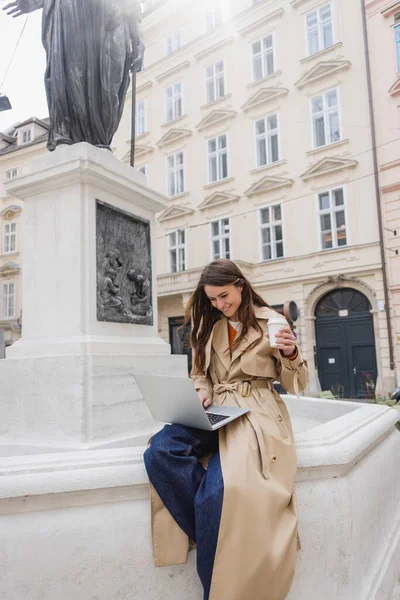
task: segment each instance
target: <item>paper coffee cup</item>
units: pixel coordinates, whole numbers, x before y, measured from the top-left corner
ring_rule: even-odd
[[[270,345],[273,349],[277,347],[276,335],[282,328],[287,327],[287,321],[283,318],[273,317],[268,320],[268,329]]]

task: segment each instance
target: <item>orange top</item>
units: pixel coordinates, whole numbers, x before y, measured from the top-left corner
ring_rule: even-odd
[[[236,337],[237,333],[236,329],[228,322],[228,331],[229,343],[229,347],[231,348],[233,344]]]

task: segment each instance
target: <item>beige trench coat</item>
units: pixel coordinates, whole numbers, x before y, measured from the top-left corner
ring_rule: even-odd
[[[266,335],[268,318],[278,314],[267,308],[256,308],[256,316],[263,332],[262,340],[254,349],[244,352],[261,335],[252,328],[231,356],[229,349],[227,318],[223,317],[214,327],[206,348],[206,365],[204,376],[192,376],[196,390],[209,395],[215,404],[247,406],[251,412],[219,430],[220,457],[224,483],[224,498],[210,594],[210,600],[284,600],[289,592],[295,569],[297,542],[297,512],[295,492],[296,458],[292,428],[286,406],[272,386],[273,380],[279,380],[288,393],[297,394],[307,386],[308,374],[306,363],[300,355],[293,361],[282,357],[278,349],[271,349]],[[190,541],[173,519],[151,485],[153,549],[156,567],[186,562]],[[248,398],[249,385],[240,383],[258,378],[265,380],[252,384]]]

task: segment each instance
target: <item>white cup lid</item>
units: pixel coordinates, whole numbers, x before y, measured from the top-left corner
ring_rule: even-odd
[[[282,317],[273,317],[268,320],[268,324],[281,324],[285,325],[287,324],[286,319],[285,319]]]

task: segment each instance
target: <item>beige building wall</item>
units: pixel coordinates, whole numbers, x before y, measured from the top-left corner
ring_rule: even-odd
[[[383,215],[385,256],[391,295],[391,314],[393,326],[394,350],[398,382],[400,386],[400,134],[400,3],[387,0],[366,1],[366,10],[371,70],[373,99],[380,191]],[[388,339],[385,345],[385,351],[388,352]]]
[[[155,5],[144,15],[143,24],[146,51],[145,68],[138,76],[137,102],[146,117],[136,140],[135,165],[146,169],[149,186],[167,194],[167,159],[169,155],[183,153],[184,186],[168,199],[168,207],[159,217],[157,240],[160,332],[168,342],[168,318],[178,316],[178,310],[195,286],[203,266],[212,259],[210,221],[230,219],[230,258],[239,262],[253,283],[269,303],[278,305],[294,299],[300,308],[300,320],[296,323],[304,353],[309,360],[311,373],[310,392],[317,393],[321,388],[318,372],[315,307],[324,294],[343,287],[359,290],[370,301],[375,337],[378,379],[377,392],[386,394],[392,391],[395,382],[388,355],[387,335],[374,184],[374,172],[365,61],[362,39],[362,13],[360,4],[341,0],[326,1],[300,0],[262,0],[254,5],[248,0],[222,3],[222,23],[206,33],[207,14],[216,3],[181,2],[169,1]],[[317,195],[339,188],[343,190],[347,244],[342,247],[322,249]],[[315,148],[311,111],[312,98],[326,93],[336,89],[339,108],[340,133]],[[260,209],[280,204],[282,218],[284,257],[265,261],[261,250]],[[279,158],[270,164],[258,166],[256,154],[255,121],[277,114]],[[332,39],[327,47],[310,55],[307,45],[306,21],[311,12],[320,15],[328,5],[331,11]],[[210,183],[208,168],[208,141],[226,135],[228,174],[222,181]],[[274,69],[260,80],[253,80],[252,43],[273,36]],[[206,68],[223,60],[225,93],[215,101],[207,103],[205,77]],[[177,230],[185,231],[185,271],[171,273],[169,234]],[[179,82],[182,87],[182,107],[176,119],[166,120],[165,89]],[[129,161],[130,99],[115,141],[117,155]],[[178,40],[174,51],[165,57],[167,36],[171,45]]]
[[[23,225],[23,202],[6,192],[5,183],[11,178],[17,177],[28,174],[32,168],[32,162],[45,152],[45,144],[46,130],[33,121],[29,121],[19,127],[13,128],[8,135],[0,134],[0,329],[4,330],[5,344],[9,345],[21,337],[22,279]]]

